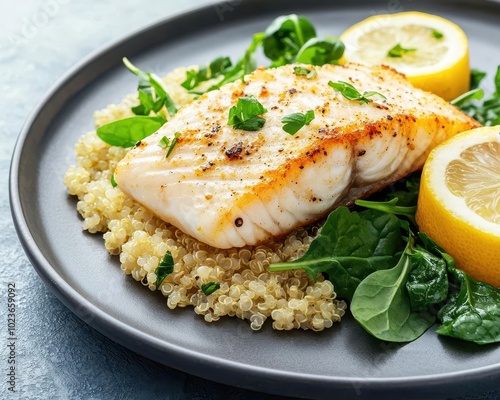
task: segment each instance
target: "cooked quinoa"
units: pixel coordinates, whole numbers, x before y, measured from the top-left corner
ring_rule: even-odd
[[[83,219],[82,228],[92,233],[103,232],[104,244],[110,254],[119,256],[122,271],[153,291],[160,290],[167,299],[167,306],[172,309],[192,305],[196,313],[204,316],[205,321],[212,322],[223,316],[235,316],[249,321],[251,329],[259,330],[267,319],[271,318],[273,328],[278,330],[309,329],[319,331],[330,327],[344,315],[346,306],[345,302],[337,300],[332,283],[320,277],[315,283],[303,270],[284,271],[277,273],[269,273],[266,268],[272,263],[296,259],[305,253],[309,245],[318,232],[318,225],[296,230],[284,238],[278,239],[261,246],[222,250],[213,248],[185,234],[180,230],[156,217],[148,210],[127,196],[118,187],[112,188],[111,177],[116,165],[125,155],[129,149],[111,146],[103,142],[93,131],[81,136],[75,147],[77,165],[69,167],[64,176],[64,182],[70,194],[78,197],[77,208]],[[137,104],[136,94],[131,94],[120,103],[94,113],[96,127],[113,121],[134,115],[130,108]],[[191,102],[194,97],[180,86],[186,75],[186,68],[178,68],[164,78],[165,83],[173,100],[180,106]],[[157,276],[155,270],[167,251],[171,252],[175,263],[173,272],[166,277],[158,289],[156,285]],[[208,296],[203,293],[200,286],[209,282],[220,282],[220,288]]]

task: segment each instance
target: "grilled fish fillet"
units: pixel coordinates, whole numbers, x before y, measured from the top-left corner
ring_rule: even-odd
[[[136,145],[118,165],[114,174],[118,186],[126,193],[161,218],[201,241],[218,248],[227,248],[259,244],[323,217],[337,206],[351,204],[354,200],[368,195],[421,168],[430,150],[441,142],[457,133],[479,126],[477,122],[437,96],[415,88],[400,74],[386,66],[375,67],[350,64],[344,66],[328,65],[316,68],[317,76],[311,79],[294,74],[294,64],[267,70],[259,69],[240,81],[226,85],[218,90],[210,92],[184,107],[157,132]],[[267,121],[261,130],[255,132],[239,130],[227,125],[229,109],[237,103],[239,97],[253,95],[269,111],[261,116]],[[386,99],[376,96],[367,104],[349,100],[328,85],[329,80],[350,82],[361,92],[376,91],[384,95]],[[313,110],[316,118],[293,135],[283,132],[281,119],[288,114]],[[164,135],[172,140],[176,131],[181,134],[170,156],[166,158],[166,150],[157,144]]]

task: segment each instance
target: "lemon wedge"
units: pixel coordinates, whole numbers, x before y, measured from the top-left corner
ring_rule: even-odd
[[[468,91],[470,87],[470,75],[468,41],[467,37],[463,30],[454,23],[441,17],[419,12],[404,12],[395,14],[379,15],[368,18],[354,25],[345,31],[340,37],[346,46],[343,61],[363,63],[373,65],[383,64],[388,65],[405,74],[414,86],[434,93],[449,101]]]
[[[430,154],[424,166],[421,182],[416,217],[420,230],[427,234],[457,261],[457,266],[476,279],[500,288],[500,126],[473,129],[457,135],[437,146]]]

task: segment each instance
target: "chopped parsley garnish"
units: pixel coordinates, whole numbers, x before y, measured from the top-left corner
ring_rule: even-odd
[[[220,288],[220,283],[218,282],[207,282],[209,283],[202,284],[201,289],[206,296],[207,296],[213,293]]]
[[[414,52],[418,49],[414,48],[404,48],[399,44],[398,44],[391,48],[387,54],[387,57],[396,58],[400,58],[406,54],[412,52]]]
[[[114,174],[112,174],[110,180],[111,184],[113,188],[118,186],[117,185],[117,184],[114,177]]]
[[[442,39],[444,36],[445,35],[441,32],[435,29],[432,29],[431,34],[432,32],[432,36],[436,39]]]
[[[172,152],[177,142],[178,138],[182,134],[179,132],[174,133],[174,137],[171,142],[170,139],[165,136],[162,137],[158,143],[158,145],[162,148],[168,148],[167,155],[166,153],[166,158],[168,158]]]
[[[266,120],[258,115],[265,114],[267,110],[254,96],[246,96],[238,99],[237,105],[232,107],[229,111],[229,115],[227,124],[234,127],[236,129],[240,129],[248,131],[256,131],[260,129],[264,126]]]
[[[294,74],[298,76],[306,76],[307,79],[311,79],[317,76],[317,72],[316,72],[315,68],[309,69],[305,67],[294,67]]]
[[[156,284],[156,288],[159,288],[161,284],[166,277],[173,272],[174,267],[174,263],[172,255],[170,251],[167,251],[164,257],[159,264],[155,271],[155,273],[157,276]]]
[[[169,139],[165,136],[163,136],[158,143],[158,146],[162,148],[167,148],[169,145]]]
[[[313,110],[308,110],[305,114],[301,113],[296,113],[290,114],[282,118],[281,121],[284,125],[283,130],[291,135],[295,134],[304,126],[310,124],[315,117]]]
[[[372,99],[369,99],[369,97],[376,96],[386,99],[386,97],[380,93],[375,91],[365,91],[362,95],[352,84],[342,81],[334,82],[329,80],[329,85],[335,90],[341,93],[346,99],[353,101],[359,101],[360,104],[366,104],[373,101]]]

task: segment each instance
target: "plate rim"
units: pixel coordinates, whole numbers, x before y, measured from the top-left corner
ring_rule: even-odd
[[[423,384],[433,387],[456,383],[457,379],[464,383],[471,383],[500,377],[500,363],[466,370],[435,375],[428,375],[405,377],[364,377],[360,378],[305,374],[256,366],[228,360],[212,355],[202,354],[184,347],[169,343],[125,323],[102,310],[72,287],[54,268],[37,245],[35,238],[24,215],[19,187],[21,156],[31,131],[42,111],[63,91],[69,100],[83,89],[77,87],[67,88],[75,78],[93,64],[129,42],[159,29],[167,24],[209,12],[215,5],[225,2],[218,0],[211,4],[203,6],[195,6],[187,10],[149,24],[97,49],[81,59],[56,81],[40,100],[23,125],[14,147],[9,170],[9,198],[11,213],[16,231],[23,248],[34,268],[43,281],[62,303],[83,321],[109,338],[131,350],[137,352],[137,347],[132,344],[138,341],[149,346],[148,351],[138,353],[167,366],[217,382],[228,384],[228,376],[240,376],[244,374],[248,377],[239,384],[233,382],[229,384],[249,389],[256,389],[254,379],[259,379],[260,389],[269,393],[283,394],[283,390],[273,390],[274,385],[266,385],[266,382],[275,384],[279,382],[290,386],[295,394],[303,385],[308,388],[307,394],[321,395],[321,390],[315,394],[310,392],[312,384],[324,384],[335,385],[336,389],[344,389],[350,393],[357,386],[364,390],[363,396],[375,393],[381,394],[389,390],[411,390]],[[479,6],[483,4],[500,10],[500,3],[493,0],[477,2],[470,0],[446,0],[445,3],[458,3]],[[162,349],[174,357],[168,362],[155,354],[155,349]],[[315,1],[313,5],[323,7],[337,7],[341,2]],[[202,364],[216,368],[197,368],[194,372],[190,365],[193,359]],[[242,0],[237,5],[266,4],[261,0]],[[110,67],[104,67],[87,84],[106,73]],[[144,50],[154,47],[156,43],[148,43]],[[58,107],[54,114],[61,112]],[[235,14],[234,19],[240,18]]]

